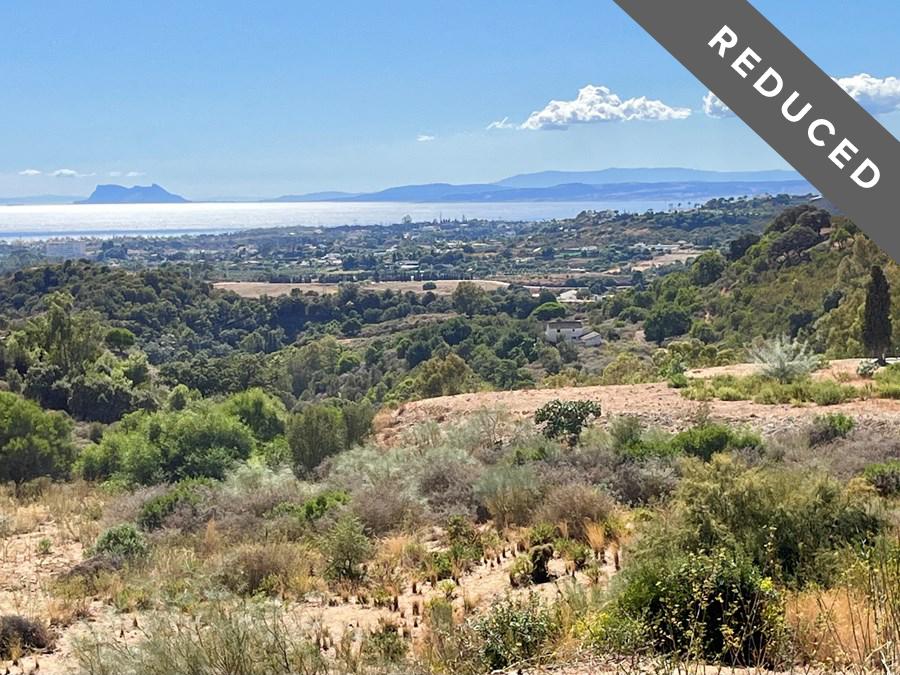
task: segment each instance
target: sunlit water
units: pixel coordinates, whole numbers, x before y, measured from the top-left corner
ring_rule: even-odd
[[[407,214],[416,222],[440,219],[537,220],[573,217],[582,211],[614,209],[631,212],[667,209],[668,203],[649,202],[538,202],[504,203],[349,203],[327,202],[305,203],[218,203],[107,205],[24,205],[0,206],[0,240],[29,240],[62,237],[111,237],[125,235],[170,236],[188,234],[213,234],[261,228],[303,226],[375,225],[397,223]]]

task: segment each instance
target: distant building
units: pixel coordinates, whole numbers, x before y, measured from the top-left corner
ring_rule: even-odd
[[[57,240],[50,240],[45,243],[45,256],[50,257],[68,259],[78,259],[86,257],[86,249],[87,245],[85,241],[73,239],[61,239]]]
[[[582,321],[568,320],[554,320],[546,323],[545,328],[545,336],[548,341],[554,344],[564,340],[575,340],[581,337],[585,333]]]
[[[586,332],[582,322],[575,320],[556,320],[545,323],[545,336],[549,343],[557,344],[562,341],[570,341],[587,346],[598,346],[602,342],[600,334],[595,331]]]

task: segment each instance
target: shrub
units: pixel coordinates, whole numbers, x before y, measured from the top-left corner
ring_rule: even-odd
[[[900,461],[896,460],[890,460],[885,462],[871,465],[864,470],[863,475],[867,482],[871,485],[883,496],[893,496],[900,495]]]
[[[771,665],[783,634],[784,626],[780,599],[771,582],[762,578],[755,568],[729,551],[720,550],[713,553],[693,553],[636,560],[627,567],[614,600],[613,609],[628,621],[638,621],[654,647],[664,653],[675,653],[686,658],[744,666]]]
[[[836,439],[846,437],[855,427],[855,422],[852,418],[841,413],[830,413],[816,416],[808,433],[808,438],[810,446],[820,445]]]
[[[312,523],[339,507],[349,502],[349,497],[346,492],[338,490],[327,490],[299,504],[292,502],[282,502],[268,512],[267,516],[272,517],[291,516]]]
[[[308,564],[303,550],[292,544],[283,542],[267,542],[258,544],[245,544],[240,546],[226,558],[221,577],[223,584],[230,590],[241,595],[253,595],[260,593],[271,595],[281,594],[291,589],[299,570]]]
[[[402,672],[401,666],[404,662],[410,645],[400,636],[398,627],[395,623],[381,618],[379,622],[378,628],[365,637],[361,646],[361,654],[365,662],[373,666],[383,668],[388,672]]]
[[[100,535],[88,553],[94,556],[103,555],[118,558],[133,558],[143,556],[147,551],[147,545],[137,528],[132,523],[124,523],[110,528]]]
[[[793,340],[784,334],[748,347],[748,352],[753,362],[759,364],[761,373],[765,376],[781,382],[792,382],[812,373],[818,366],[818,362],[814,354],[810,354],[806,343]]]
[[[675,373],[669,377],[668,382],[668,386],[671,388],[680,389],[685,388],[689,386],[689,381],[687,377],[682,373]]]
[[[361,566],[370,558],[372,550],[371,542],[365,534],[363,523],[358,519],[350,515],[342,517],[324,538],[321,548],[326,560],[328,572],[337,579],[358,580],[364,575]]]
[[[210,484],[208,480],[190,479],[178,483],[167,492],[151,499],[144,504],[139,513],[137,522],[141,529],[149,531],[162,527],[165,518],[181,505],[191,505],[196,504],[199,498],[197,492],[198,487]]]
[[[245,426],[251,430],[258,441],[268,443],[284,433],[286,412],[283,403],[265,393],[262,389],[255,388],[235,394],[228,398],[224,405],[225,411],[231,415],[238,418]]]
[[[504,670],[516,664],[531,660],[540,654],[540,649],[555,635],[555,625],[551,614],[538,597],[530,595],[526,598],[508,598],[492,605],[485,615],[468,621],[468,627],[471,631],[473,640],[477,648],[484,670],[490,672]]]
[[[730,449],[742,449],[759,447],[761,443],[759,436],[749,432],[735,432],[725,426],[716,424],[708,424],[697,426],[677,434],[671,439],[671,446],[676,453],[697,457],[708,462],[714,454],[723,452]]]
[[[877,360],[861,360],[858,365],[856,371],[861,378],[868,379],[872,378],[878,370],[880,366]]]
[[[67,474],[73,463],[75,451],[70,439],[71,425],[61,414],[44,412],[38,405],[10,392],[0,392],[0,483],[9,481],[20,483],[42,476],[61,477]]]
[[[535,414],[535,424],[545,423],[543,434],[549,438],[566,438],[570,446],[574,446],[578,439],[584,426],[591,420],[601,414],[601,409],[598,403],[591,401],[568,401],[564,402],[557,399],[540,407]]]
[[[0,659],[15,659],[22,652],[34,649],[43,650],[52,646],[53,641],[52,637],[44,624],[38,620],[31,619],[17,615],[5,615],[0,617]]]
[[[646,547],[673,552],[727,549],[743,554],[766,575],[784,583],[799,587],[812,583],[830,583],[838,565],[837,554],[850,546],[873,541],[887,526],[886,518],[873,499],[863,492],[847,488],[833,479],[821,474],[763,467],[748,468],[737,460],[721,455],[708,464],[690,463],[675,497],[673,520],[663,529],[652,531],[645,540]]]
[[[214,600],[199,604],[192,612],[173,617],[164,613],[147,618],[139,639],[134,643],[92,636],[76,641],[74,648],[78,671],[87,675],[158,675],[170,673],[191,673],[195,675],[267,675],[273,673],[303,673],[307,675],[324,675],[329,670],[319,648],[311,637],[287,621],[283,609],[256,601],[233,602]]]
[[[536,521],[542,523],[548,523],[558,526],[562,532],[570,538],[582,542],[586,541],[586,526],[591,523],[603,523],[613,511],[615,505],[612,499],[595,488],[580,484],[570,484],[555,487],[547,493],[537,514]]]
[[[347,431],[342,412],[334,407],[325,405],[311,405],[304,411],[291,417],[287,427],[287,437],[293,456],[295,472],[301,476],[313,470],[325,459],[341,452],[347,448]]]
[[[476,497],[500,526],[515,525],[524,525],[530,522],[532,514],[540,500],[540,491],[532,469],[527,466],[492,467],[483,474],[476,486],[475,493]]]
[[[508,573],[511,586],[515,588],[523,587],[532,583],[532,577],[534,569],[530,555],[526,554],[519,554],[510,567]]]
[[[820,380],[809,383],[808,397],[818,405],[825,406],[836,405],[857,398],[859,394],[858,390],[852,385],[842,385],[832,380]]]

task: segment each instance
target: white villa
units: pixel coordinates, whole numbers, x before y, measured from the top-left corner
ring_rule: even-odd
[[[598,346],[602,342],[600,334],[595,331],[586,331],[581,321],[573,320],[556,320],[545,323],[545,336],[548,342],[555,344],[562,341],[570,340],[586,346]]]

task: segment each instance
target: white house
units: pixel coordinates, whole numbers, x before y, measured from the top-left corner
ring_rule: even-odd
[[[581,321],[573,320],[554,320],[545,323],[545,336],[548,342],[555,344],[562,341],[569,340],[587,346],[597,346],[601,344],[602,340],[600,334],[595,331],[586,331]]]
[[[545,335],[547,340],[552,343],[556,343],[565,340],[575,340],[581,337],[585,333],[582,321],[570,320],[554,320],[546,323],[545,328]]]

